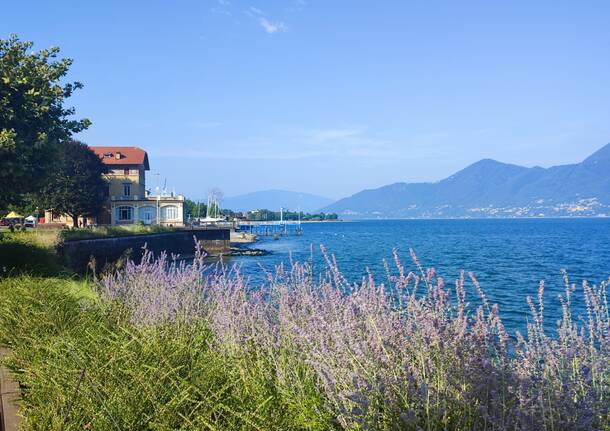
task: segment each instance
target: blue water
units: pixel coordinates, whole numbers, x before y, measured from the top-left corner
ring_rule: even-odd
[[[314,262],[317,270],[323,269],[324,261],[318,245],[323,244],[329,252],[335,255],[340,269],[349,281],[358,281],[370,269],[378,282],[385,281],[384,258],[393,264],[392,250],[396,249],[407,269],[416,270],[409,256],[409,247],[414,249],[424,267],[435,267],[450,285],[462,269],[474,272],[491,302],[498,303],[504,323],[511,331],[524,329],[528,318],[527,294],[536,298],[539,280],[545,280],[545,326],[552,331],[561,312],[557,296],[565,290],[560,269],[567,269],[571,281],[580,285],[584,279],[596,284],[610,277],[610,219],[490,219],[486,220],[393,220],[303,224],[303,236],[283,237],[279,240],[264,238],[253,246],[271,251],[271,255],[259,257],[237,257],[228,262],[241,265],[243,273],[249,276],[252,284],[260,283],[264,277],[261,266],[271,271],[279,263],[289,264],[290,254],[295,261],[309,261],[312,244],[314,248]],[[467,293],[474,303],[476,294],[470,286]],[[580,315],[583,309],[577,305]]]

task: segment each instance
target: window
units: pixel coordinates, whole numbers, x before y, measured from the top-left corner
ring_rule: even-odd
[[[130,170],[127,168],[125,168],[124,171],[124,175],[127,176],[130,174]]]
[[[133,211],[132,207],[127,206],[123,206],[118,208],[118,217],[119,221],[128,221],[133,219]]]
[[[141,207],[139,210],[139,219],[142,220],[145,224],[149,224],[153,222],[155,220],[156,216],[156,208],[151,206],[144,206],[146,207]]]
[[[123,184],[123,195],[126,196],[130,196],[131,194],[131,184],[127,183]]]
[[[162,220],[177,220],[178,218],[178,209],[176,206],[170,205],[169,206],[165,206],[161,208],[161,216]]]

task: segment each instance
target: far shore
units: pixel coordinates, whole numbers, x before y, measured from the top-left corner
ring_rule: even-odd
[[[398,218],[354,218],[338,220],[337,221],[351,222],[362,221],[417,221],[436,220],[440,221],[445,220],[518,220],[559,220],[582,219],[609,219],[610,215],[593,215],[591,216],[560,216],[536,217],[532,216],[512,217],[420,217]]]

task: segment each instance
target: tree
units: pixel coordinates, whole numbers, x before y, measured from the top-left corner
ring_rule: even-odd
[[[187,220],[192,218],[201,217],[205,217],[207,209],[207,207],[205,203],[197,201],[197,202],[193,201],[187,198],[184,203],[184,207],[185,217]]]
[[[106,200],[108,185],[102,176],[106,171],[106,167],[95,153],[84,143],[73,141],[61,145],[53,172],[46,183],[41,189],[40,201],[44,204],[47,209],[51,209],[57,213],[69,215],[73,220],[74,226],[78,226],[78,218],[82,216],[96,216],[103,208]]]
[[[55,60],[59,52],[59,48],[44,49],[36,53],[31,52],[33,42],[21,42],[14,34],[6,40],[0,39],[0,208],[4,208],[7,204],[16,203],[28,192],[36,192],[45,181],[61,143],[70,139],[73,133],[77,133],[87,128],[90,124],[88,119],[76,120],[71,118],[75,110],[63,106],[66,99],[71,96],[74,90],[81,88],[82,84],[78,82],[62,84],[61,80],[67,73],[72,60],[68,59]]]
[[[25,216],[34,215],[35,217],[39,217],[44,209],[40,208],[39,203],[39,199],[37,195],[33,194],[26,194],[17,206],[17,204],[11,204],[7,206],[7,211],[14,211]]]

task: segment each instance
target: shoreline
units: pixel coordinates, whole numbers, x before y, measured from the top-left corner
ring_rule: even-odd
[[[348,222],[363,221],[414,221],[437,220],[513,220],[560,220],[583,219],[610,219],[610,215],[599,215],[597,216],[574,216],[534,217],[530,216],[518,217],[422,217],[400,218],[363,218],[343,219],[342,221]]]

